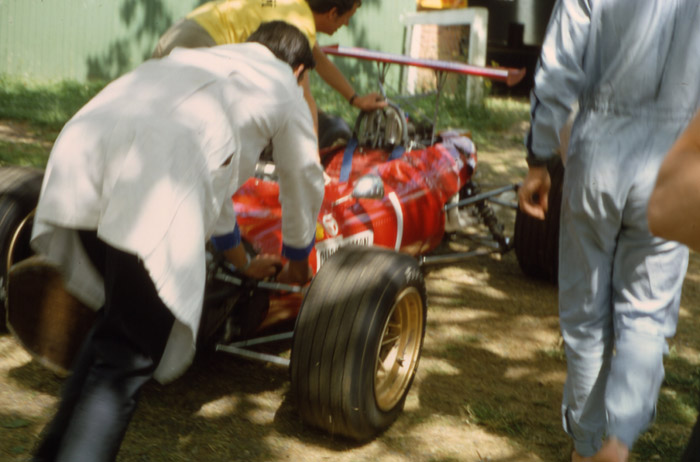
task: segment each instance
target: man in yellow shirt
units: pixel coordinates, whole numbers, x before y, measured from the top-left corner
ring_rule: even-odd
[[[331,35],[341,27],[348,24],[350,19],[361,4],[361,0],[220,0],[203,4],[175,24],[161,37],[153,54],[155,58],[167,55],[175,47],[195,48],[242,42],[262,23],[274,20],[281,20],[294,25],[306,35],[312,48],[318,74],[353,106],[366,111],[386,106],[378,92],[365,95],[357,95],[351,84],[321,50],[316,40],[316,31]],[[316,103],[310,91],[308,72],[302,83],[306,100],[310,107],[315,126],[318,126]]]

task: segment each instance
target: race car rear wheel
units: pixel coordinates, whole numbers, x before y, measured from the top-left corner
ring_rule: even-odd
[[[319,149],[323,149],[335,146],[341,144],[347,144],[348,140],[352,137],[352,131],[349,125],[341,117],[330,115],[322,111],[318,111],[319,148]]]
[[[43,177],[43,170],[33,168],[12,166],[0,168],[0,316],[0,328],[5,326],[5,304],[7,292],[7,277],[10,266],[14,263],[30,256],[32,252],[29,243],[31,231],[31,214],[36,206],[38,199]]]
[[[516,215],[514,238],[514,246],[517,259],[522,271],[528,276],[556,284],[558,275],[559,226],[564,170],[563,165],[560,161],[549,167],[551,182],[551,187],[548,198],[548,211],[544,220],[539,220],[528,215],[518,209]]]
[[[322,266],[309,288],[296,323],[291,358],[291,385],[299,413],[306,423],[334,434],[360,441],[366,441],[386,430],[395,420],[401,411],[416,372],[422,348],[427,310],[425,284],[417,263],[412,257],[385,249],[352,246],[342,249]]]

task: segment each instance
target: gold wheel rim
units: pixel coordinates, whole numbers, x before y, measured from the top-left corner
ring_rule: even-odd
[[[25,216],[15,230],[8,246],[7,257],[6,261],[4,262],[5,266],[6,272],[5,274],[9,274],[9,270],[14,262],[14,252],[17,242],[24,231],[26,227],[31,225],[34,215],[36,210],[34,208],[29,214]]]
[[[400,401],[410,383],[418,363],[422,338],[423,324],[423,301],[417,289],[413,287],[408,287],[402,291],[391,310],[390,314],[384,327],[375,367],[374,392],[377,405],[383,411],[389,411]]]

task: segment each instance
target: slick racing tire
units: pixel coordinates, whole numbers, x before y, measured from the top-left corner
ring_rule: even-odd
[[[0,330],[5,328],[5,305],[7,293],[7,284],[9,268],[12,264],[28,257],[32,254],[29,242],[31,231],[31,215],[37,203],[43,177],[43,170],[25,167],[2,167],[0,171],[0,316]]]
[[[356,441],[366,441],[383,432],[395,421],[402,409],[416,371],[422,348],[426,318],[426,294],[424,280],[417,263],[412,257],[385,249],[351,246],[343,248],[324,264],[310,285],[296,322],[291,357],[291,389],[301,418],[307,424]]]
[[[558,262],[559,240],[560,214],[564,168],[562,162],[558,162],[549,167],[551,186],[548,198],[548,211],[544,220],[539,220],[528,215],[518,209],[516,213],[514,240],[514,247],[517,259],[522,271],[528,276],[556,284],[558,276]]]
[[[348,124],[341,117],[330,115],[322,111],[318,111],[319,148],[320,149],[329,148],[341,144],[346,144],[352,136],[352,131]]]

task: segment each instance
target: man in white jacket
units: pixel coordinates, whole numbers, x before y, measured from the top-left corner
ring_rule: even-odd
[[[283,255],[290,260],[278,277],[285,282],[305,283],[311,276],[307,258],[315,240],[315,226],[323,195],[323,171],[318,161],[317,145],[311,115],[299,84],[304,72],[315,66],[307,38],[296,28],[280,21],[263,24],[247,43],[194,50],[178,49],[168,57],[147,62],[107,86],[68,122],[57,139],[49,159],[36,215],[32,241],[35,250],[57,263],[64,273],[67,289],[100,314],[66,384],[58,412],[45,431],[34,459],[44,461],[113,461],[135,407],[138,391],[152,376],[164,383],[180,375],[192,360],[202,305],[205,280],[205,242],[211,238],[237,268],[254,278],[274,276],[281,261],[278,256],[265,256],[249,262],[240,242],[231,196],[252,175],[260,153],[271,142],[279,180],[282,211]]]
[[[532,97],[532,122],[527,141],[529,171],[519,192],[521,209],[535,217],[545,217],[550,180],[545,165],[553,159],[559,144],[558,134],[573,102],[578,101],[579,111],[571,131],[563,189],[560,232],[559,297],[560,324],[567,354],[567,376],[562,404],[563,426],[574,441],[573,461],[625,461],[634,442],[652,421],[664,371],[662,359],[667,350],[666,339],[675,334],[682,283],[687,265],[687,247],[651,235],[646,220],[646,206],[663,157],[700,105],[700,3],[695,0],[558,0],[553,11],[536,74]]]

